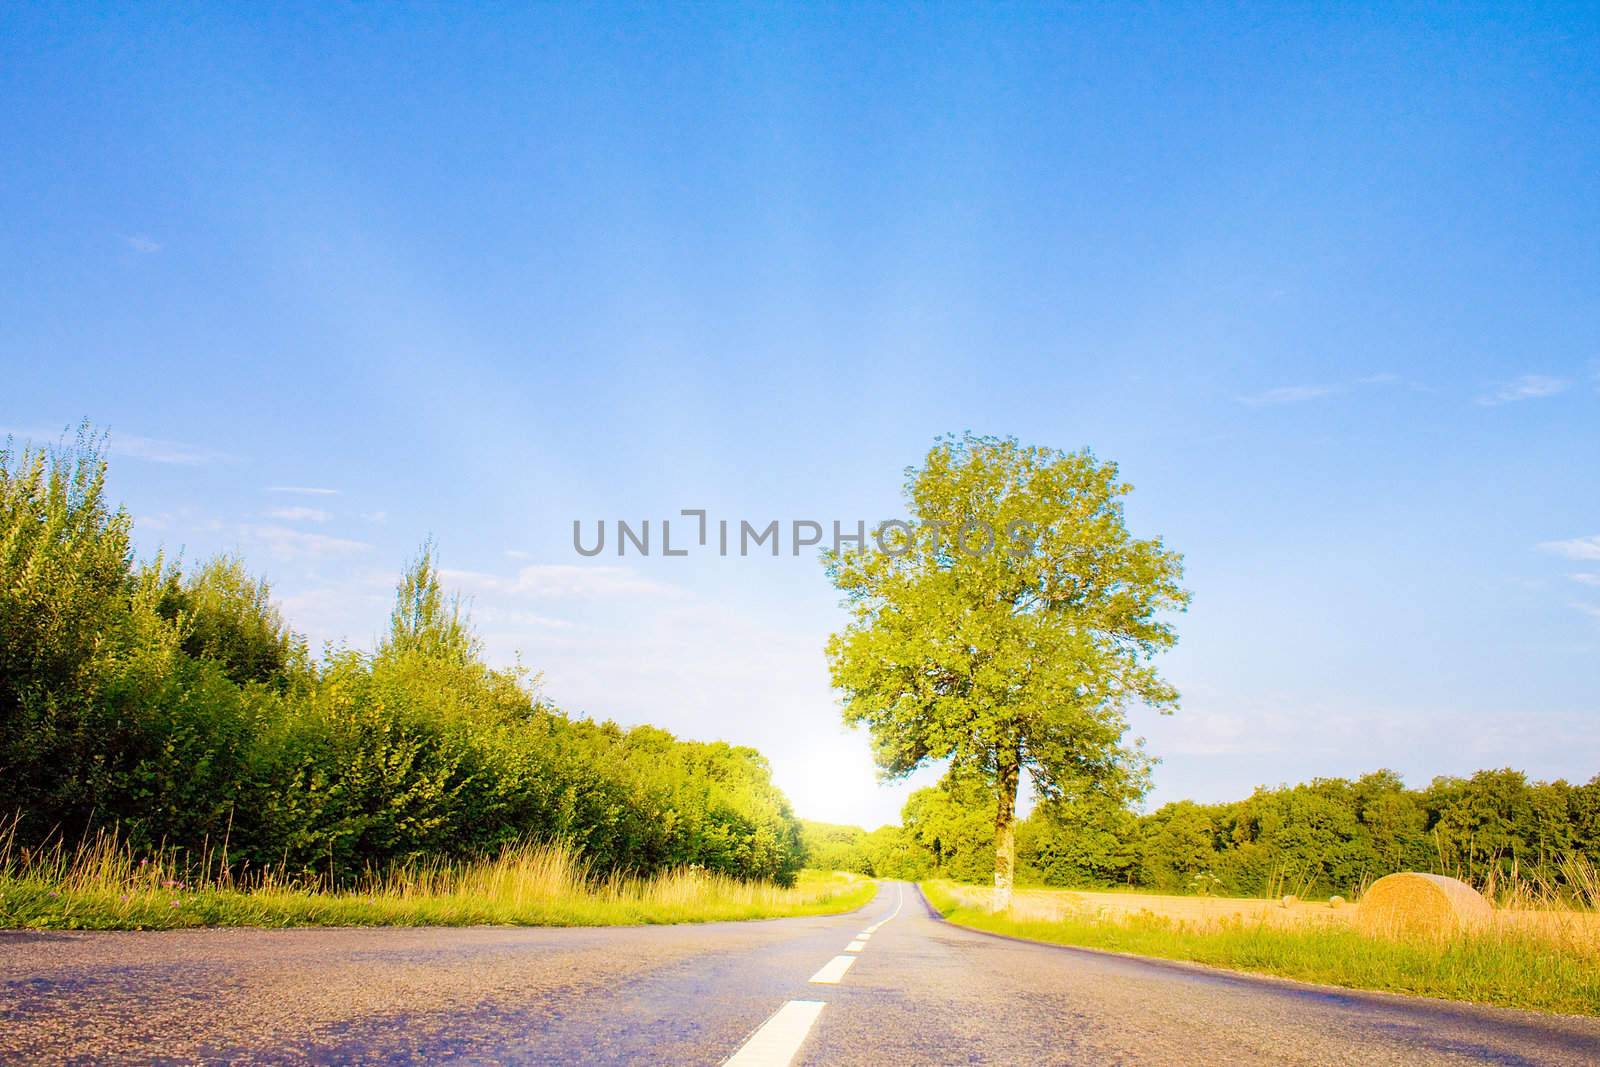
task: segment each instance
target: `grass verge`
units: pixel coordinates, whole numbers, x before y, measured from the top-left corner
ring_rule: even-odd
[[[1167,959],[1188,961],[1342,987],[1436,997],[1541,1011],[1600,1016],[1600,962],[1593,953],[1525,932],[1508,930],[1441,940],[1391,940],[1368,937],[1348,928],[1283,929],[1236,920],[1195,928],[1162,916],[1141,915],[1112,920],[1067,916],[1054,919],[1021,919],[990,911],[963,898],[951,884],[934,881],[921,884],[931,904],[951,923],[984,931],[1041,941]]]
[[[224,875],[198,879],[168,859],[136,861],[129,852],[104,839],[69,854],[0,864],[0,929],[166,929],[208,926],[614,925],[743,920],[845,912],[864,905],[875,892],[875,882],[856,875],[806,870],[792,887],[742,881],[701,870],[680,869],[645,878],[616,874],[596,878],[574,850],[558,844],[518,846],[491,859],[457,864],[411,864],[365,878],[355,887],[334,890],[309,882],[259,877],[242,886]]]

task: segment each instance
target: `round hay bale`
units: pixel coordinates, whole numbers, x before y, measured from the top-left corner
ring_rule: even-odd
[[[1280,907],[1287,908],[1291,907],[1298,902],[1297,896],[1293,894],[1287,894],[1280,899]]]
[[[1439,875],[1405,872],[1383,877],[1369,886],[1359,902],[1359,920],[1362,931],[1382,936],[1448,936],[1486,926],[1492,920],[1492,907],[1484,897],[1467,884],[1457,879]]]
[[[1338,908],[1342,906],[1346,903],[1345,898],[1340,895],[1334,895],[1330,897],[1328,902],[1330,907],[1334,908]]]

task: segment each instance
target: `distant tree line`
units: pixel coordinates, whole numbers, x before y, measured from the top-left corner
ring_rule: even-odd
[[[1223,892],[1251,894],[1281,883],[1319,893],[1350,893],[1377,877],[1405,869],[1451,874],[1480,885],[1515,877],[1560,885],[1563,860],[1575,854],[1600,863],[1600,775],[1583,785],[1532,781],[1521,771],[1482,770],[1467,778],[1438,777],[1423,789],[1407,789],[1396,773],[1382,770],[1352,780],[1333,778],[1288,787],[1260,788],[1242,801],[1205,805],[1187,802],[1170,803],[1129,823],[1114,814],[1041,812],[1034,861],[1044,880],[1124,881],[1165,889],[1191,888],[1210,882]],[[1085,826],[1101,831],[1119,847],[1080,855],[1062,847],[1065,841],[1081,837]]]
[[[371,653],[339,647],[315,659],[279,615],[265,585],[229,556],[186,570],[161,558],[136,562],[128,513],[107,504],[101,442],[84,431],[73,448],[0,450],[0,820],[16,819],[17,843],[27,846],[113,828],[136,849],[166,847],[223,852],[236,870],[284,869],[346,879],[365,869],[413,859],[478,856],[519,840],[564,838],[580,846],[596,870],[648,871],[692,863],[740,877],[791,882],[803,859],[799,827],[762,756],[750,748],[678,740],[664,730],[572,719],[540,700],[524,673],[489,668],[458,601],[442,591],[431,548],[425,548],[400,585],[389,633]]]
[[[1164,891],[1251,895],[1275,891],[1350,895],[1378,876],[1404,870],[1449,873],[1479,885],[1513,878],[1562,885],[1564,860],[1577,854],[1600,864],[1600,775],[1583,785],[1531,781],[1520,771],[1505,769],[1435,779],[1424,789],[1408,789],[1393,771],[1380,771],[1355,779],[1317,779],[1302,785],[1258,788],[1249,798],[1215,805],[1180,800],[1143,815],[1113,802],[1056,800],[1042,803],[1017,827],[1018,871],[1022,884],[1087,887],[1130,886]],[[948,782],[912,793],[902,812],[902,825],[867,833],[857,828],[805,823],[805,838],[814,857],[850,870],[890,877],[918,878],[936,875],[983,883],[991,874],[993,828],[988,801],[977,787]]]

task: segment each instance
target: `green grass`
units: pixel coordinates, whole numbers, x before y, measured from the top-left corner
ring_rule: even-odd
[[[168,858],[138,860],[113,842],[100,840],[68,854],[10,858],[0,866],[0,929],[166,929],[208,926],[614,925],[744,920],[845,912],[864,905],[875,892],[875,882],[852,874],[805,871],[793,887],[739,880],[701,870],[681,869],[646,878],[592,875],[575,851],[558,844],[518,846],[490,859],[458,864],[412,864],[367,878],[354,888],[332,891],[315,883],[263,876],[242,887],[223,875],[197,877]]]
[[[1600,960],[1578,948],[1527,933],[1506,931],[1442,940],[1395,941],[1368,937],[1346,928],[1281,929],[1236,921],[1195,930],[1163,917],[1144,915],[1116,921],[1091,919],[1021,920],[965,903],[938,881],[921,883],[930,902],[948,921],[979,930],[1047,942],[1174,960],[1181,960],[1348,988],[1420,995],[1549,1012],[1600,1015]]]

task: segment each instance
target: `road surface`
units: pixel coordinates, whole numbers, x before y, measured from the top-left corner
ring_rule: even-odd
[[[913,886],[887,883],[871,904],[851,915],[675,927],[565,928],[202,930],[155,933],[0,933],[0,1061],[9,1062],[529,1063],[774,1064],[1196,1064],[1600,1064],[1600,1020],[1550,1016],[1330,989],[992,937],[939,922]]]

